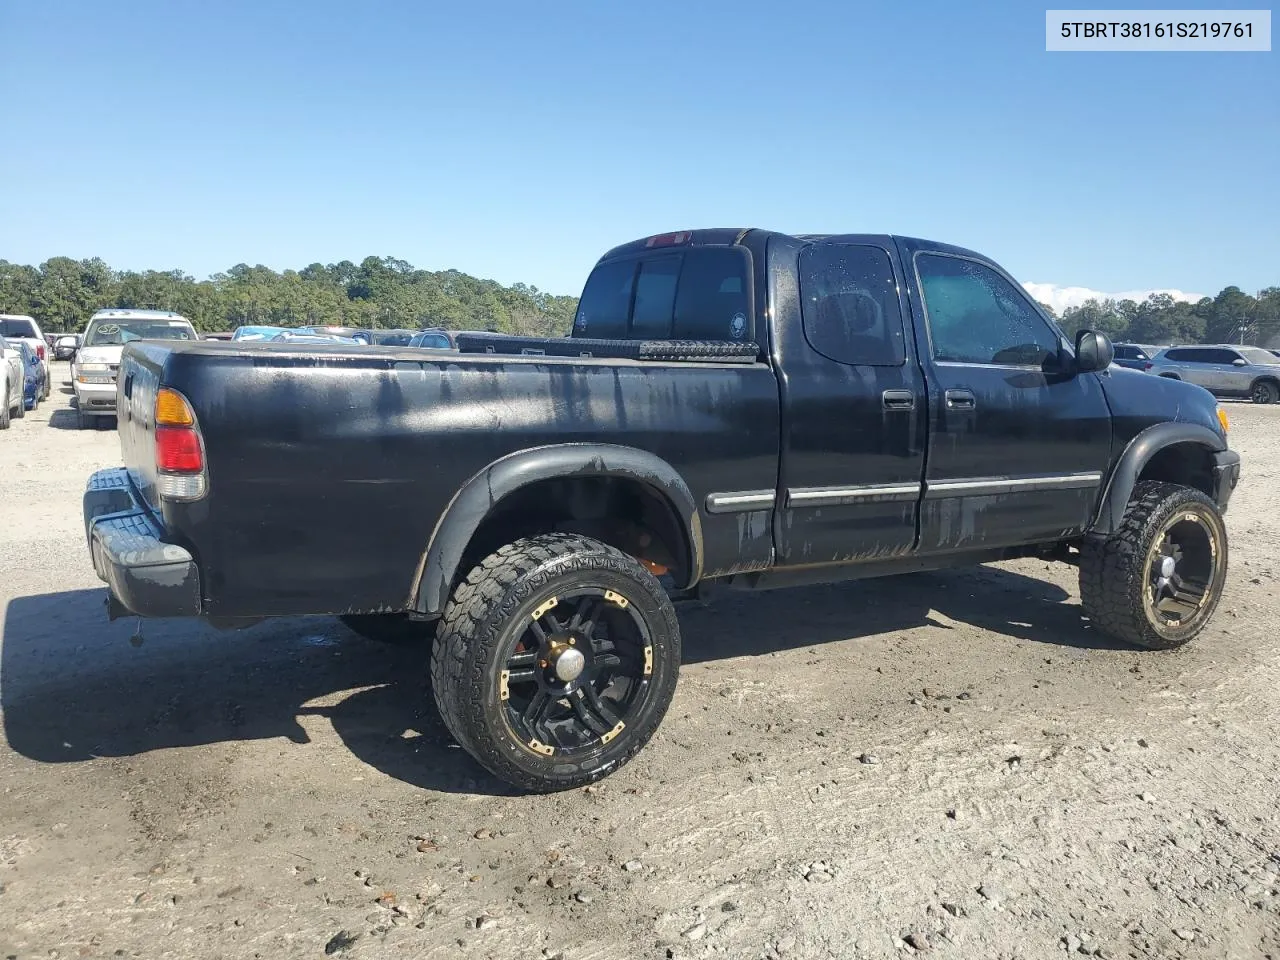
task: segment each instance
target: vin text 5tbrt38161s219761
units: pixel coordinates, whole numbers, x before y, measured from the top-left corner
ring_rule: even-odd
[[[555,790],[591,782],[620,767],[646,743],[665,714],[676,683],[682,643],[673,602],[714,588],[753,589],[868,577],[1032,555],[1078,564],[1084,607],[1095,627],[1144,648],[1174,648],[1199,634],[1215,609],[1227,571],[1227,538],[1222,516],[1240,472],[1223,413],[1206,389],[1115,367],[1106,337],[1085,330],[1071,343],[997,263],[966,249],[885,235],[793,236],[761,230],[712,230],[654,236],[609,250],[587,280],[571,337],[556,340],[461,334],[454,354],[375,346],[139,341],[124,346],[115,401],[125,466],[93,475],[83,501],[93,566],[109,586],[111,615],[199,616],[224,626],[280,615],[339,615],[361,633],[431,641],[433,693],[451,735],[493,774],[529,790]]]

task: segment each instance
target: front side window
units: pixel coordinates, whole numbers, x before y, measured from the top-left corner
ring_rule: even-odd
[[[799,262],[802,320],[806,339],[815,351],[833,360],[852,365],[899,366],[905,361],[904,330],[893,269],[887,253],[877,246],[818,244],[803,249]]]
[[[958,257],[936,254],[919,254],[915,261],[923,292],[934,359],[939,361],[1017,366],[1043,366],[1048,359],[1057,355],[1060,345],[1059,337],[1025,298],[999,273],[982,263]]]

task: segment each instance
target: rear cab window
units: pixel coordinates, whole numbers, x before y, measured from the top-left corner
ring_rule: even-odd
[[[883,248],[862,244],[823,244],[806,247],[798,258],[803,326],[806,339],[814,350],[832,360],[851,365],[878,366],[901,366],[905,361],[905,332],[898,296],[898,288],[890,258]]]
[[[20,338],[39,339],[39,335],[33,322],[27,319],[13,318],[0,318],[0,336],[16,339]]]
[[[747,342],[755,340],[749,293],[749,270],[746,252],[740,247],[711,246],[618,259],[598,265],[589,277],[581,297],[573,331],[575,337],[636,340],[709,340]]]

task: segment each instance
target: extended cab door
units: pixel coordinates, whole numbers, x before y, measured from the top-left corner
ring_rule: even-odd
[[[952,250],[931,249],[916,241],[899,240],[905,262],[909,262],[921,297],[915,298],[916,336],[930,379],[929,439],[921,529],[921,553],[1004,546],[1065,539],[1082,531],[1091,520],[1109,462],[1111,439],[1110,412],[1097,374],[1074,374],[1067,345],[1018,284],[987,260]]]
[[[770,241],[771,314],[774,318],[775,352],[783,409],[782,456],[775,531],[780,566],[873,560],[904,555],[915,549],[925,449],[926,401],[923,378],[904,320],[908,315],[897,251],[889,237],[851,237],[803,243],[776,237]]]

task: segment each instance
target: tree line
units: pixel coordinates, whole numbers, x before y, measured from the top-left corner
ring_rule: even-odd
[[[347,261],[278,272],[267,267],[241,264],[201,281],[180,271],[116,271],[99,258],[79,260],[56,256],[35,267],[0,260],[0,312],[33,315],[45,331],[80,331],[95,310],[111,307],[172,310],[188,318],[202,332],[230,331],[241,325],[339,325],[366,328],[422,328],[479,329],[527,335],[556,335],[570,330],[578,298],[554,296],[522,283],[506,286],[454,270],[430,271],[417,269],[405,261],[388,257],[367,257],[358,264]]]
[[[186,316],[204,333],[250,324],[293,326],[328,324],[372,328],[414,328],[487,329],[523,335],[567,335],[578,303],[574,296],[553,296],[521,283],[506,286],[453,270],[427,272],[396,258],[370,256],[357,264],[347,261],[278,272],[262,265],[240,264],[200,281],[180,271],[115,271],[99,258],[79,260],[56,256],[35,267],[0,260],[0,313],[29,314],[48,331],[80,331],[94,310],[110,307],[169,309]],[[1230,342],[1243,342],[1268,346],[1280,339],[1280,287],[1269,287],[1252,296],[1230,285],[1217,295],[1192,303],[1174,300],[1169,294],[1153,294],[1143,301],[1095,299],[1057,314],[1050,306],[1042,305],[1072,337],[1079,329],[1092,328],[1116,340],[1152,344]]]
[[[1205,297],[1194,303],[1174,300],[1169,294],[1152,294],[1143,301],[1104,299],[1092,299],[1079,306],[1067,308],[1057,320],[1071,337],[1080,329],[1091,329],[1104,333],[1116,341],[1156,345],[1194,343],[1242,343],[1271,347],[1280,343],[1280,287],[1275,286],[1260,290],[1256,296],[1248,295],[1235,286],[1227,286],[1216,297]],[[1053,316],[1053,309],[1041,304]]]

